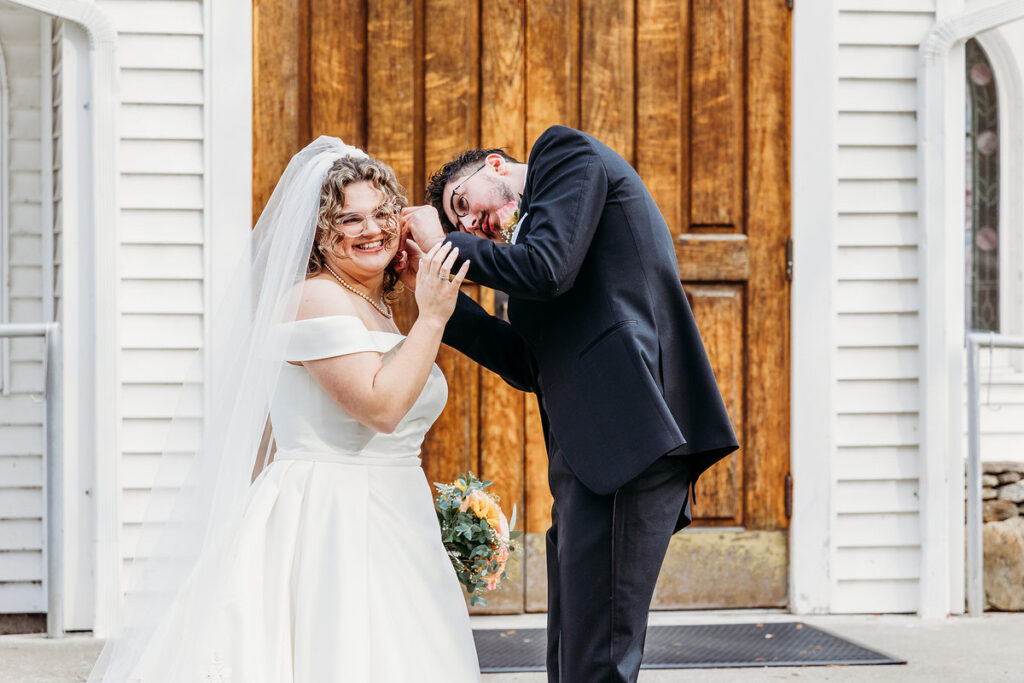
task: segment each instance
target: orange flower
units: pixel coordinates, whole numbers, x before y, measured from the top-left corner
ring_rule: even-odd
[[[492,529],[499,529],[501,524],[501,520],[504,516],[499,508],[493,499],[481,490],[477,489],[470,493],[460,506],[460,511],[464,512],[469,509],[479,518],[486,521]],[[507,520],[504,525],[507,529]]]
[[[498,534],[502,541],[506,544],[510,541],[510,534],[509,523],[504,513],[499,510],[498,513],[498,522],[497,526],[493,525],[492,526]],[[506,555],[507,553],[507,547],[506,549]]]

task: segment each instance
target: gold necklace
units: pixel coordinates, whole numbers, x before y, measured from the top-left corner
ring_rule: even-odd
[[[337,281],[344,287],[350,291],[361,297],[369,303],[384,316],[390,320],[393,316],[393,312],[390,305],[383,301],[383,307],[371,299],[370,297],[351,286],[336,273],[324,262],[324,266]]]

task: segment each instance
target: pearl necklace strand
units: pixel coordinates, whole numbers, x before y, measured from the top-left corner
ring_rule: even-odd
[[[373,300],[368,296],[350,285],[329,267],[325,262],[324,266],[337,281],[344,287],[350,291],[361,297],[369,303],[379,312],[385,317],[389,319],[393,319],[393,312],[390,305],[383,301],[383,307]]]

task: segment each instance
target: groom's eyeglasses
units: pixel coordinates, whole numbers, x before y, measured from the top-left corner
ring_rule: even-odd
[[[459,194],[459,188],[474,175],[487,165],[485,162],[465,178],[453,189],[450,201],[450,206],[457,220],[466,216],[469,212],[469,203],[464,194]]]
[[[352,238],[357,237],[365,231],[369,220],[373,220],[382,230],[396,230],[399,223],[399,210],[394,206],[388,204],[379,206],[372,214],[363,214],[354,212],[342,214],[335,222],[335,226],[346,236]]]

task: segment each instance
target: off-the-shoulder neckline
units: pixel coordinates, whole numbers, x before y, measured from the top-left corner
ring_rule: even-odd
[[[359,316],[348,314],[333,314],[331,315],[321,316],[291,321],[284,324],[295,324],[305,322],[316,321],[334,318],[350,318],[356,320],[367,332],[402,337],[406,336],[399,333],[388,331],[369,329]]]

